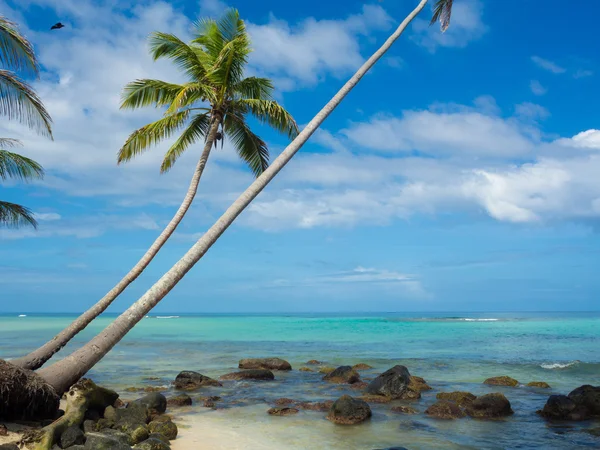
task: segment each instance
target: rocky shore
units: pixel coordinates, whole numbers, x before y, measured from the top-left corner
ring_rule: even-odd
[[[411,374],[406,366],[398,365],[382,371],[362,363],[334,367],[312,359],[298,369],[299,376],[319,376],[323,386],[339,387],[342,391],[338,397],[314,399],[284,397],[266,400],[265,415],[285,418],[306,411],[319,412],[334,425],[351,426],[370,420],[375,420],[372,408],[383,408],[394,414],[409,415],[421,415],[438,420],[499,420],[513,415],[515,411],[510,401],[512,389],[530,390],[536,394],[552,389],[544,381],[531,381],[524,384],[508,376],[497,376],[483,380],[482,386],[488,386],[491,392],[478,395],[465,391],[441,391],[430,386],[425,379]],[[211,395],[213,391],[248,384],[273,383],[294,370],[289,362],[279,358],[254,358],[241,360],[238,366],[240,370],[220,376],[218,380],[191,370],[182,371],[169,383],[155,379],[162,384],[124,389],[128,393],[142,396],[131,401],[122,400],[116,392],[105,397],[111,402],[100,407],[88,408],[81,422],[63,428],[54,436],[53,449],[93,450],[116,449],[170,450],[170,442],[178,436],[177,414],[188,412],[193,405],[215,410],[243,406],[244,399],[228,397],[226,393]],[[600,388],[585,384],[566,395],[552,393],[536,413],[547,421],[577,421],[600,420]],[[34,426],[22,438],[10,431],[19,429],[8,423],[8,429],[0,427],[0,450],[17,450],[17,442],[4,444],[11,436],[23,445],[35,435],[36,424],[27,423]],[[53,421],[49,420],[37,424],[37,429]]]

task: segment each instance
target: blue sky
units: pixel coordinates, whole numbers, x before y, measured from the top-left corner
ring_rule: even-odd
[[[334,113],[300,153],[156,310],[165,312],[555,310],[597,310],[600,281],[595,272],[600,260],[600,126],[597,45],[592,37],[600,4],[586,4],[586,14],[564,2],[457,0],[450,30],[442,35],[437,27],[428,27],[429,8],[415,20],[397,44]],[[47,170],[45,181],[31,185],[3,184],[2,199],[24,203],[38,214],[39,230],[0,230],[0,311],[80,312],[95,302],[129,270],[165,225],[181,201],[200,148],[191,149],[168,175],[159,175],[159,162],[168,142],[126,165],[116,167],[116,152],[132,130],[160,116],[154,109],[122,112],[118,110],[120,88],[136,78],[182,79],[168,62],[153,63],[147,55],[146,36],[155,29],[187,37],[197,16],[218,14],[227,5],[239,8],[254,41],[249,72],[271,77],[278,88],[277,97],[304,125],[415,5],[417,0],[264,2],[203,0],[189,1],[0,0],[0,12],[18,22],[34,44],[44,69],[35,86],[55,121],[53,143],[13,123],[2,122],[2,136],[23,139],[23,153],[42,163]],[[211,155],[195,204],[177,233],[143,275],[109,309],[120,312],[149,288],[195,241],[253,179],[228,146]],[[275,157],[286,145],[285,139],[255,124]],[[67,27],[50,33],[49,26],[60,19]]]

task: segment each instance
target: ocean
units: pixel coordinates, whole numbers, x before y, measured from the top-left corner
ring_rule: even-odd
[[[139,395],[125,390],[130,387],[165,386],[167,396],[173,393],[170,383],[181,370],[193,370],[214,378],[236,370],[239,359],[250,357],[280,357],[290,362],[295,370],[277,374],[274,382],[225,382],[223,388],[207,388],[191,396],[219,395],[224,409],[203,408],[201,401],[179,414],[181,438],[189,448],[258,449],[373,449],[400,446],[410,449],[569,449],[600,448],[600,422],[566,423],[548,423],[535,413],[552,393],[566,393],[583,384],[600,385],[600,313],[452,313],[329,314],[192,315],[176,314],[153,314],[144,320],[88,374],[96,382],[119,391],[125,399]],[[360,373],[366,381],[397,364],[405,365],[413,375],[421,376],[434,388],[418,400],[393,404],[409,404],[421,412],[415,415],[401,415],[390,412],[391,404],[372,405],[373,417],[369,422],[355,426],[336,426],[324,419],[325,413],[305,411],[290,417],[272,417],[265,413],[276,398],[285,397],[300,400],[333,400],[346,393],[357,396],[357,391],[322,381],[322,373],[296,371],[311,359],[324,361],[327,366],[369,364],[374,368]],[[488,421],[465,419],[446,421],[431,419],[422,413],[435,399],[435,393],[454,390],[469,391],[476,395],[502,391],[510,401],[515,414],[507,419]],[[22,355],[42,344],[69,323],[75,315],[0,315],[0,358],[8,359]],[[531,381],[546,381],[552,386],[551,390],[517,387],[493,387],[482,384],[484,378],[509,375],[524,385]],[[64,356],[100,331],[115,317],[103,314],[58,355]],[[202,448],[211,435],[215,443]]]

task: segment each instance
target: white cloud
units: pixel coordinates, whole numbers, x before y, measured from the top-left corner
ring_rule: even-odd
[[[554,62],[550,60],[545,59],[538,56],[532,56],[531,59],[537,66],[547,71],[551,72],[555,74],[561,74],[566,72],[565,68],[560,66]]]
[[[547,92],[547,88],[546,88],[537,80],[532,80],[530,83],[530,88],[533,94],[539,96],[545,95]]]
[[[600,150],[600,130],[592,129],[579,133],[571,138],[567,138],[559,139],[557,143],[568,146],[576,147],[580,148],[595,149]]]
[[[483,23],[483,6],[481,0],[465,0],[460,2],[455,2],[452,13],[450,26],[445,33],[441,32],[439,26],[430,26],[428,20],[418,18],[414,20],[412,28],[413,32],[411,39],[421,46],[427,48],[430,52],[434,52],[440,47],[447,47],[464,48],[471,42],[479,39],[490,29]]]
[[[573,75],[574,78],[577,79],[584,78],[588,77],[593,76],[594,72],[591,70],[581,69],[577,69]]]
[[[54,221],[61,220],[61,215],[57,213],[36,213],[38,212],[34,213],[35,218],[39,221]]]

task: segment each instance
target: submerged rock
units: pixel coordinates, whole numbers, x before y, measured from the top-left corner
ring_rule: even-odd
[[[395,413],[412,414],[417,414],[420,412],[417,410],[409,406],[399,405],[401,406],[395,406],[391,408],[391,411]]]
[[[293,369],[289,362],[279,358],[251,358],[240,360],[238,368],[243,369],[260,369],[275,370],[288,371]]]
[[[379,395],[374,395],[369,394],[359,397],[360,399],[365,401],[368,403],[377,403],[379,404],[384,403],[388,403],[392,401],[391,397],[387,397]]]
[[[432,387],[428,385],[426,381],[421,377],[415,376],[411,376],[410,378],[410,382],[408,388],[416,392],[426,391],[428,390],[432,390]]]
[[[216,380],[193,371],[181,371],[177,376],[174,382],[174,388],[181,390],[195,390],[207,386],[222,386],[222,384]]]
[[[579,406],[585,408],[590,416],[600,416],[600,386],[583,385],[577,388],[567,395],[572,400]]]
[[[366,370],[373,369],[373,367],[367,364],[363,363],[358,363],[351,367],[355,370]]]
[[[360,381],[360,375],[350,366],[341,366],[327,374],[323,378],[323,380],[326,381],[339,384],[352,384]]]
[[[551,387],[548,383],[541,381],[531,381],[533,382],[529,382],[526,386],[531,387],[547,389],[551,389]]]
[[[306,367],[301,367],[297,370],[304,372],[314,372],[314,370],[310,368]]]
[[[167,401],[167,405],[171,407],[176,407],[189,406],[193,403],[192,399],[189,395],[185,394],[181,394],[176,396],[168,398]]]
[[[287,416],[296,414],[300,411],[298,409],[289,407],[276,407],[268,410],[267,412],[269,415],[282,416]]]
[[[365,401],[345,395],[334,402],[327,416],[327,419],[336,424],[349,425],[361,423],[371,417],[372,413],[369,406]]]
[[[361,381],[354,383],[351,385],[350,386],[351,389],[356,390],[363,390],[367,388],[369,384],[369,383]]]
[[[292,404],[296,403],[296,401],[292,399],[288,398],[281,398],[277,399],[273,402],[274,404],[279,406]]]
[[[319,368],[319,373],[328,374],[334,371],[337,368],[327,366]]]
[[[465,417],[466,415],[460,407],[456,403],[444,400],[440,400],[426,409],[425,414],[436,418],[448,420],[451,419],[456,419]]]
[[[442,392],[437,394],[436,398],[440,400],[444,400],[453,402],[460,406],[466,406],[472,403],[477,397],[473,394],[469,392],[461,391],[456,391],[452,392]]]
[[[510,402],[502,393],[492,393],[477,397],[471,404],[467,406],[465,410],[468,415],[474,418],[494,418],[505,417],[513,414]]]
[[[537,412],[547,419],[566,420],[571,420],[575,421],[584,420],[588,418],[587,410],[574,402],[572,399],[565,395],[551,395],[548,399],[542,410]]]
[[[312,359],[314,360],[310,360],[305,364],[310,365],[317,365],[324,364],[320,361],[316,360]]]
[[[274,374],[270,370],[262,369],[254,369],[252,370],[247,370],[226,374],[220,377],[221,380],[275,380]]]
[[[329,400],[328,401],[318,402],[302,402],[295,405],[299,408],[312,411],[318,411],[325,412],[330,410],[334,403],[333,401]]]
[[[515,387],[519,385],[519,382],[515,379],[508,376],[501,376],[497,377],[494,377],[486,379],[483,383],[487,385],[500,386],[504,386]]]
[[[401,365],[397,365],[376,377],[367,387],[367,393],[374,395],[381,395],[393,398],[401,398],[407,390],[410,383],[410,374],[407,368]]]

